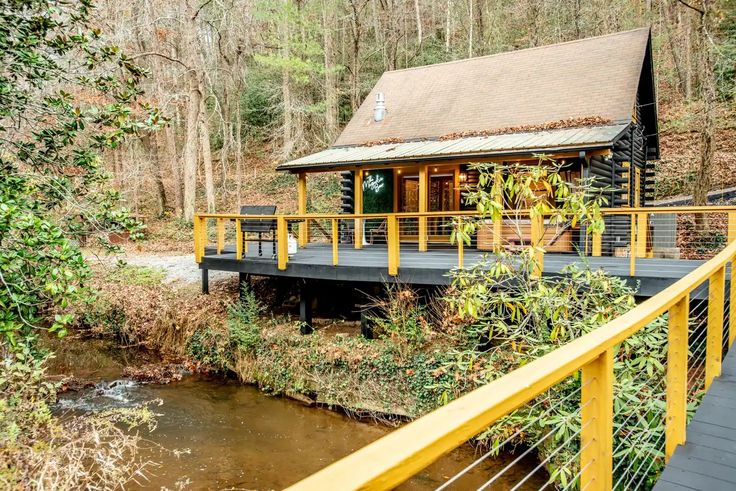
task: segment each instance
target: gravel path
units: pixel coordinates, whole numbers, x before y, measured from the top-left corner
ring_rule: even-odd
[[[173,255],[161,254],[129,254],[121,258],[131,265],[149,267],[162,269],[166,273],[165,282],[201,283],[201,272],[194,260],[191,254],[184,255],[178,254]],[[227,279],[237,274],[235,273],[220,271],[209,271],[209,280],[212,282]],[[115,257],[110,260],[117,260]]]

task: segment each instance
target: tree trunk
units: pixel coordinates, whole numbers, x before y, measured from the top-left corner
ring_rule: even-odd
[[[445,51],[448,52],[450,51],[451,27],[451,9],[452,5],[451,0],[447,0],[446,5],[445,30]]]
[[[325,76],[325,126],[328,142],[332,143],[337,134],[338,128],[338,103],[335,50],[333,34],[337,29],[337,21],[334,5],[327,4],[326,0],[323,4],[324,46]]]
[[[236,151],[236,202],[239,208],[242,204],[242,185],[243,179],[242,156],[242,117],[239,106],[236,113],[235,153]]]
[[[152,134],[148,132],[141,137],[141,142],[149,157],[149,161],[153,167],[153,174],[157,207],[157,212],[158,216],[163,216],[167,207],[167,200],[163,181],[162,168],[162,162],[159,142],[161,138],[159,134]]]
[[[165,157],[169,162],[171,171],[173,187],[174,206],[175,208],[174,212],[176,216],[181,216],[183,208],[182,178],[180,161],[177,152],[175,136],[175,130],[170,122],[162,132],[165,142]]]
[[[468,39],[468,57],[472,59],[473,53],[473,42],[474,20],[474,0],[469,0],[469,19],[468,24],[469,22]]]
[[[205,182],[205,190],[207,209],[208,213],[214,213],[216,208],[215,205],[215,196],[212,159],[211,154],[211,146],[209,130],[207,118],[207,112],[202,99],[201,101],[199,125],[201,152],[203,163]]]
[[[187,104],[186,131],[182,162],[184,178],[183,209],[183,218],[188,221],[193,220],[195,211],[198,152],[199,142],[199,130],[200,108],[202,104],[202,85],[200,81],[201,71],[201,58],[199,54],[199,47],[198,30],[196,21],[197,11],[192,4],[193,0],[183,0],[183,6],[184,18],[185,22],[182,29],[183,38],[182,47],[182,54],[187,66],[188,99]]]
[[[420,11],[419,0],[414,0],[415,13],[416,19],[416,25],[417,31],[418,45],[421,47],[423,41],[422,24],[421,13]]]
[[[696,206],[707,205],[707,194],[712,185],[713,158],[715,147],[715,118],[716,92],[714,76],[714,62],[708,34],[709,26],[709,12],[710,4],[709,0],[703,0],[698,29],[698,38],[701,56],[699,77],[701,81],[701,93],[703,108],[703,118],[700,127],[700,159],[693,191],[693,201]]]

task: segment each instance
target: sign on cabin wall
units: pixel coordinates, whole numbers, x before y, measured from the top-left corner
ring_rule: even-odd
[[[366,213],[388,213],[393,212],[393,169],[368,171],[364,177],[363,186],[363,211]]]

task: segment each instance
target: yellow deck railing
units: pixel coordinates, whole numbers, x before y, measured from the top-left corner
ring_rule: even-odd
[[[612,488],[612,469],[614,356],[615,347],[661,315],[668,314],[668,341],[666,379],[665,452],[668,459],[679,444],[685,443],[688,366],[688,322],[690,294],[708,281],[707,332],[705,362],[705,389],[720,373],[724,327],[725,281],[726,267],[736,259],[736,242],[732,242],[718,254],[655,296],[601,327],[414,421],[288,488],[295,491],[316,490],[391,489],[410,478],[451,450],[466,442],[497,421],[573,374],[581,372],[580,490],[608,490]],[[733,343],[736,329],[729,329],[728,346]],[[731,289],[729,302],[736,299],[736,289]],[[731,281],[735,281],[734,268],[731,268]]]
[[[306,214],[272,215],[210,214],[196,214],[194,220],[194,240],[195,260],[200,263],[205,254],[205,248],[208,244],[208,221],[215,220],[216,250],[218,254],[225,250],[226,224],[232,221],[235,225],[235,255],[237,260],[242,260],[244,256],[241,220],[271,220],[276,222],[276,253],[278,270],[286,270],[289,260],[288,247],[289,223],[298,223],[298,242],[300,247],[307,247],[315,234],[310,231],[310,224],[315,225],[332,242],[332,262],[335,267],[340,265],[339,253],[341,242],[338,231],[340,223],[352,222],[354,233],[350,241],[355,249],[362,249],[364,239],[363,226],[366,221],[385,221],[385,242],[388,250],[386,266],[390,276],[398,275],[402,244],[408,235],[404,229],[407,223],[413,223],[413,240],[419,244],[419,251],[426,250],[431,228],[427,226],[427,221],[450,221],[453,227],[459,226],[463,221],[479,217],[476,211],[452,211],[444,212],[369,214]],[[677,217],[688,216],[697,217],[718,215],[723,217],[723,243],[736,239],[736,206],[714,206],[702,207],[689,206],[681,207],[615,208],[601,210],[605,219],[611,221],[621,217],[626,230],[617,229],[615,235],[628,238],[626,248],[617,247],[611,238],[613,233],[591,234],[582,241],[586,244],[578,253],[595,257],[604,255],[604,248],[611,254],[622,254],[629,259],[629,275],[635,276],[637,259],[645,258],[651,253],[653,241],[657,240],[651,233],[652,221],[664,217]],[[530,221],[528,211],[509,211],[509,220],[525,219],[530,222],[529,244],[541,247],[534,253],[538,271],[542,273],[544,266],[544,251],[545,229],[542,216]],[[496,246],[501,246],[503,240],[500,222],[496,222],[492,228],[493,242]],[[457,240],[457,267],[464,267],[465,244]],[[682,227],[673,218],[672,233],[677,234],[681,232]],[[714,251],[723,245],[715,242],[704,244],[706,248]],[[710,226],[697,231],[709,240]],[[449,232],[439,239],[449,243]]]

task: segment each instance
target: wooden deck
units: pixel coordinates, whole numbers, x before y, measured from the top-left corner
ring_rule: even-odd
[[[686,445],[678,447],[654,488],[657,491],[702,490],[715,491],[736,490],[736,349],[732,349],[726,356],[722,366],[722,375],[715,379],[687,428]]]
[[[339,246],[339,266],[332,266],[332,247],[328,244],[312,244],[290,257],[287,269],[282,271],[277,268],[272,243],[263,243],[263,255],[259,257],[252,255],[244,256],[241,261],[236,260],[234,246],[226,247],[221,254],[217,254],[215,249],[207,249],[200,265],[200,269],[237,272],[265,276],[276,276],[331,281],[375,283],[395,280],[388,275],[387,264],[388,256],[386,245],[370,245],[358,250],[348,244]],[[613,275],[624,278],[634,287],[638,286],[640,296],[652,296],[693,270],[704,261],[694,260],[654,259],[637,259],[635,277],[629,276],[629,259],[613,257],[588,257],[584,259],[595,269],[602,268]],[[448,272],[457,266],[457,252],[455,248],[435,247],[425,252],[418,252],[416,244],[402,244],[398,280],[408,284],[425,285],[441,285],[449,283]],[[577,254],[563,254],[547,253],[544,258],[544,275],[559,275],[564,267],[572,263],[582,264],[582,260]],[[478,262],[485,253],[474,249],[466,248],[464,265],[469,267]]]

